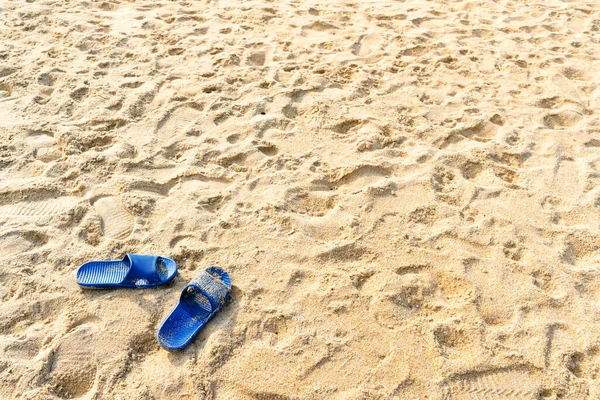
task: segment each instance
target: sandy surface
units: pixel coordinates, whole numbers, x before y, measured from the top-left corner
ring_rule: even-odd
[[[0,11],[0,398],[181,399],[586,399],[600,396],[600,8],[596,2],[532,1],[279,1],[151,1],[3,0]],[[157,327],[175,305],[182,288],[199,270],[214,263],[228,269],[234,285],[230,302],[183,353],[168,353],[154,340]],[[83,291],[74,280],[75,269],[86,260],[121,258],[125,252],[161,254],[176,259],[181,271],[170,286],[149,290]]]

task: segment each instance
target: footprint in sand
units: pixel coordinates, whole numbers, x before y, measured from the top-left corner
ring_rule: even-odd
[[[384,42],[383,38],[378,34],[368,34],[366,35],[362,35],[360,39],[352,46],[352,54],[363,57],[379,50]]]
[[[101,228],[105,236],[116,239],[125,239],[131,234],[133,227],[134,220],[132,215],[125,209],[118,198],[113,196],[99,198],[93,204],[95,209],[101,217]]]
[[[156,133],[157,137],[161,139],[167,139],[175,137],[183,132],[187,129],[192,128],[193,123],[203,114],[198,110],[188,106],[180,107],[169,113],[159,121]]]
[[[545,127],[556,130],[564,129],[576,124],[582,118],[582,114],[577,111],[573,110],[562,110],[546,115],[543,120]]]
[[[446,389],[446,398],[451,399],[477,399],[481,400],[488,399],[535,399],[539,398],[540,388],[540,383],[539,376],[536,376],[535,372],[523,367],[517,366],[481,372],[477,371],[469,372],[452,378]]]
[[[40,223],[44,223],[53,217],[67,212],[71,210],[76,206],[78,199],[74,197],[59,197],[36,201],[28,201],[20,202],[3,206],[0,206],[0,218],[5,217],[13,219],[17,218],[20,219],[34,220]]]
[[[97,368],[95,350],[95,340],[93,331],[90,326],[83,325],[78,327],[73,331],[65,336],[57,349],[51,356],[49,363],[50,378],[52,379],[54,386],[54,392],[60,396],[66,398],[78,397],[87,393],[93,388],[96,378]]]
[[[37,246],[41,246],[47,243],[48,239],[45,234],[33,231],[24,232],[14,231],[0,235],[0,254],[7,256],[21,254]]]
[[[55,143],[54,134],[48,131],[36,130],[29,133],[27,137],[27,141],[30,147],[33,148],[33,155],[35,158],[44,162],[50,162],[58,159],[62,156],[62,152],[54,146]]]

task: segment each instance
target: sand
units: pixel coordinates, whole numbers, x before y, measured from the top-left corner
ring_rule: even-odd
[[[4,399],[587,399],[600,397],[600,4],[596,2],[538,1],[238,1],[154,1],[6,0],[0,3],[0,396]],[[230,301],[184,352],[168,353],[155,340],[156,329],[177,302],[182,288],[202,269],[214,263],[226,268],[234,282]],[[177,261],[180,274],[167,286],[149,290],[83,290],[74,282],[77,266],[91,259],[120,259],[125,252],[164,255]]]

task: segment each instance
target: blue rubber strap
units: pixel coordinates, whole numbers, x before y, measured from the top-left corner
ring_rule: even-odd
[[[126,254],[123,260],[123,262],[131,266],[124,281],[127,282],[134,282],[140,280],[144,280],[148,281],[148,284],[154,284],[162,282],[162,281],[157,272],[156,265],[159,257],[150,255]]]
[[[210,294],[205,291],[201,286],[195,283],[189,283],[184,289],[181,296],[182,298],[187,295],[188,295],[189,297],[190,293],[188,290],[188,288],[192,287],[200,293],[194,293],[191,295],[196,296],[201,295],[207,299],[208,300],[211,307],[210,313],[211,315],[221,306],[215,305],[214,299],[211,298]]]
[[[221,307],[221,304],[217,303],[213,297],[201,286],[198,284],[194,282],[190,282],[186,287],[192,286],[196,288],[201,294],[209,300],[212,309],[211,314],[213,313]]]
[[[204,271],[192,280],[188,285],[196,287],[209,301],[211,304],[213,312],[222,307],[226,300],[229,293],[229,289],[224,282],[216,278]]]

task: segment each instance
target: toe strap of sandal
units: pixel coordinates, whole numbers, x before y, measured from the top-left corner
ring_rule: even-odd
[[[157,271],[157,263],[160,256],[132,254],[126,254],[124,257],[123,262],[128,265],[130,268],[125,278],[126,282],[136,283],[140,281],[145,281],[144,285],[161,283],[161,279]]]
[[[191,281],[188,286],[193,286],[199,290],[209,301],[214,312],[221,307],[225,302],[229,294],[229,288],[223,280],[219,277],[217,277],[207,271],[203,271]]]

